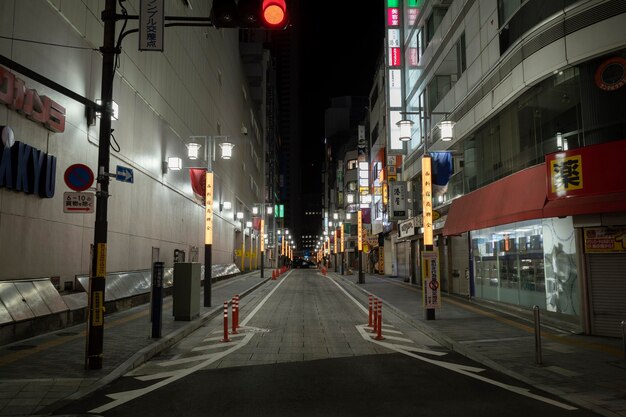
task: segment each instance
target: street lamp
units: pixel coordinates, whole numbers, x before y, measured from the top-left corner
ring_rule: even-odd
[[[260,272],[260,277],[264,279],[265,255],[265,246],[268,242],[267,243],[266,222],[266,216],[271,216],[273,212],[273,208],[270,204],[262,203],[254,205],[252,209],[253,215],[257,216],[260,214],[259,236],[260,238],[260,255],[261,259]]]
[[[449,112],[431,112],[427,115],[444,115],[444,119],[435,125],[440,129],[440,137],[442,141],[451,141],[453,138],[454,128],[455,122],[448,120]],[[399,140],[404,142],[412,140],[412,128],[414,124],[413,120],[404,118],[395,123],[400,129],[400,133]],[[403,111],[399,113],[404,116],[409,115],[419,115],[423,120],[421,108],[417,111]]]
[[[212,275],[212,252],[213,230],[213,179],[212,164],[215,160],[216,154],[215,148],[217,143],[221,145],[228,142],[228,136],[191,136],[185,145],[187,149],[187,155],[188,159],[193,161],[203,159],[206,163],[205,183],[204,187],[205,201],[205,254],[204,277],[204,307],[211,307]],[[181,170],[183,167],[182,159],[178,157],[168,157],[164,173],[168,170]],[[225,202],[219,206],[221,210],[230,208],[230,202]],[[229,159],[229,155],[224,153],[224,148],[222,148],[221,159]],[[201,151],[203,151],[203,155],[201,159]]]

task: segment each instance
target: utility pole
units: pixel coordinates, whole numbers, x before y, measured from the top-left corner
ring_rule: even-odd
[[[100,49],[102,56],[102,66],[101,99],[102,107],[100,123],[98,161],[95,222],[88,304],[89,308],[86,369],[103,369],[104,312],[106,265],[107,239],[108,230],[107,211],[109,183],[110,145],[113,83],[115,68],[114,58],[116,53],[115,44],[116,0],[106,0],[105,10],[101,13],[104,24],[104,36],[103,45]]]

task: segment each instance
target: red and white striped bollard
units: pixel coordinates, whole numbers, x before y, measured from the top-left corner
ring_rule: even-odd
[[[228,336],[228,301],[225,301],[224,304],[224,331],[223,338],[220,342],[230,342],[230,340]]]
[[[232,333],[234,334],[238,334],[237,328],[238,330],[239,326],[239,295],[235,295],[233,299],[233,314]]]
[[[377,331],[377,335],[374,340],[382,340],[386,339],[382,336],[382,300],[378,300],[378,309]]]

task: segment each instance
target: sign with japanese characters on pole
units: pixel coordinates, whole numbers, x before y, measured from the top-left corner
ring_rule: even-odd
[[[140,0],[139,30],[139,51],[163,51],[164,29],[164,0]]]
[[[206,172],[205,197],[205,213],[206,217],[205,228],[205,245],[212,245],[213,227],[213,173],[209,171]]]
[[[432,174],[431,170],[432,165],[430,156],[424,156],[422,159],[422,198],[423,218],[424,240],[424,245],[433,245],[433,235],[432,212]]]
[[[422,254],[422,271],[423,307],[426,309],[432,309],[441,307],[440,285],[439,272],[439,261],[437,252],[429,251],[424,251]]]

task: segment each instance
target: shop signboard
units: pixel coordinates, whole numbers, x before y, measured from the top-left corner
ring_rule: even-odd
[[[416,234],[416,222],[417,224],[416,218],[412,218],[404,222],[399,223],[398,228],[399,238],[404,238],[408,237],[413,236]]]
[[[390,220],[403,220],[407,219],[408,215],[407,204],[407,183],[404,181],[394,181],[388,185],[390,193]]]
[[[626,252],[626,227],[599,227],[595,228],[584,228],[584,238],[585,252],[590,253],[609,253]]]
[[[547,184],[547,196],[548,200],[615,193],[626,191],[626,186],[623,180],[623,168],[626,164],[626,140],[621,140],[548,154],[545,158],[548,179]]]

